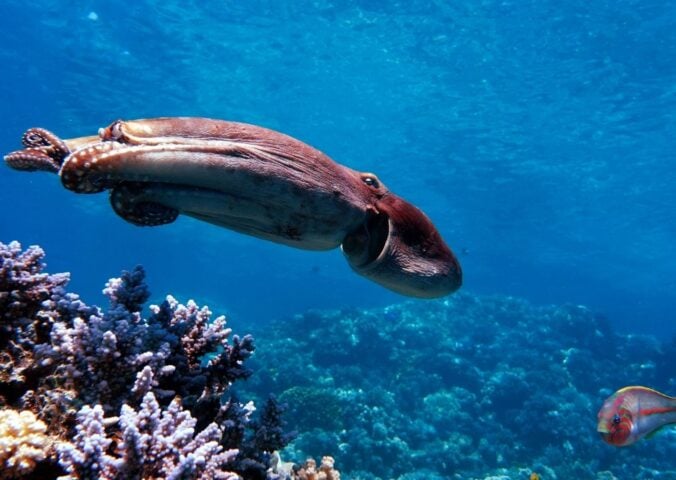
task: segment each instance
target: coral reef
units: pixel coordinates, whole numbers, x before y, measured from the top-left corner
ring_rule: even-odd
[[[616,334],[602,317],[581,306],[536,306],[512,297],[478,297],[464,293],[443,301],[406,303],[377,309],[311,312],[262,326],[253,332],[266,348],[255,351],[252,335],[234,336],[224,317],[213,318],[210,310],[189,300],[184,306],[171,296],[142,313],[149,294],[140,266],[106,283],[107,309],[93,308],[65,289],[69,276],[44,274],[40,248],[0,245],[0,460],[4,466],[0,478],[210,478],[258,480],[416,479],[523,479],[535,474],[547,479],[676,478],[673,462],[674,435],[668,434],[619,451],[602,442],[595,431],[597,409],[608,395],[621,386],[641,383],[670,393],[676,389],[676,339],[666,342],[649,336]],[[286,432],[282,417],[301,431],[298,435]],[[281,458],[308,459],[302,466],[282,462]],[[334,469],[334,456],[343,474]]]
[[[149,296],[143,269],[138,267],[107,283],[104,293],[111,303],[106,311],[88,306],[76,295],[65,291],[68,274],[52,275],[42,272],[44,252],[35,246],[23,251],[18,243],[0,244],[0,404],[7,436],[2,452],[6,471],[28,476],[35,466],[46,479],[65,473],[70,478],[266,478],[273,452],[283,447],[292,438],[283,431],[282,408],[273,397],[267,401],[258,420],[252,416],[255,409],[253,402],[241,403],[229,392],[233,382],[250,377],[252,372],[245,364],[254,351],[253,337],[232,335],[223,316],[212,320],[208,307],[199,308],[192,300],[184,306],[169,295],[161,305],[150,307],[151,315],[144,319],[142,309]],[[28,430],[25,419],[38,418]]]
[[[512,297],[479,297],[463,293],[442,301],[408,303],[369,310],[316,311],[287,318],[252,333],[267,347],[250,362],[259,374],[246,383],[252,398],[270,389],[289,405],[285,418],[302,432],[281,455],[294,459],[333,453],[345,478],[392,479],[526,479],[534,470],[546,479],[591,478],[676,478],[673,461],[674,437],[667,434],[620,451],[603,443],[595,430],[597,412],[606,397],[622,385],[643,384],[669,392],[676,392],[676,343],[662,342],[648,336],[617,334],[604,318],[581,306],[536,306]]]

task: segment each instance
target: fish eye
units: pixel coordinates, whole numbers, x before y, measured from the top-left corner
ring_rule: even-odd
[[[619,414],[615,414],[612,418],[612,423],[615,425],[619,424],[621,422],[621,418],[620,418]]]

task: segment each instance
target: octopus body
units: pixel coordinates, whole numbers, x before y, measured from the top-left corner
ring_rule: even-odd
[[[321,152],[287,135],[254,125],[202,118],[174,117],[114,122],[93,136],[62,140],[47,130],[36,128],[28,130],[22,138],[24,149],[5,155],[6,164],[15,169],[58,173],[65,188],[78,193],[110,192],[110,204],[119,216],[135,225],[152,226],[171,223],[181,214],[256,237],[308,250],[329,250],[340,246],[354,271],[400,293],[420,297],[439,297],[460,288],[462,275],[459,263],[427,216],[414,206],[390,192],[374,174],[355,171],[337,163]]]

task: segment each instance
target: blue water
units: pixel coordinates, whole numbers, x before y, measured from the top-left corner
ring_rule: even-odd
[[[581,303],[606,316],[619,331],[653,333],[666,338],[676,333],[676,213],[676,147],[676,3],[657,1],[425,2],[329,1],[194,1],[82,2],[6,0],[0,3],[0,61],[2,65],[0,151],[17,150],[21,133],[29,127],[43,126],[63,137],[90,135],[117,118],[192,115],[256,123],[294,135],[356,170],[375,171],[388,187],[426,211],[461,259],[467,292],[522,296],[534,303]],[[372,307],[400,301],[399,297],[351,273],[340,252],[320,253],[297,251],[183,218],[169,226],[138,229],[114,215],[105,195],[77,195],[63,189],[55,175],[22,173],[0,168],[0,240],[43,245],[50,271],[72,271],[71,289],[97,304],[103,280],[139,263],[146,265],[155,300],[170,292],[182,298],[193,297],[230,316],[238,325],[265,321],[313,308]]]

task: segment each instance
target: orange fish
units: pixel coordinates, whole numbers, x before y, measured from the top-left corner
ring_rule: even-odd
[[[606,442],[617,447],[627,446],[669,424],[676,424],[676,399],[649,388],[640,386],[630,386],[619,390],[606,399],[598,414],[598,421],[597,430]]]

